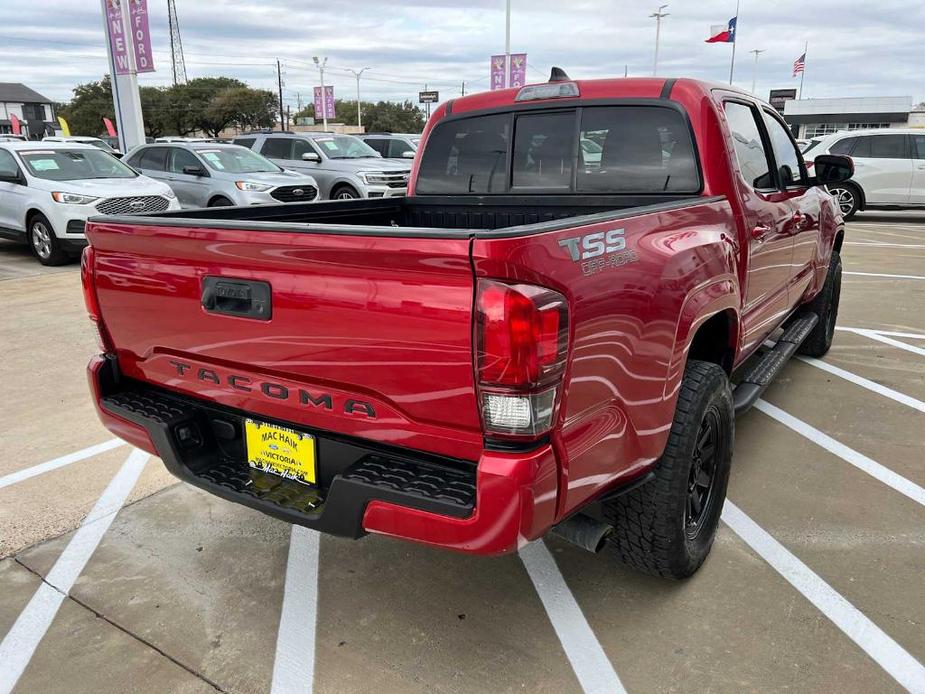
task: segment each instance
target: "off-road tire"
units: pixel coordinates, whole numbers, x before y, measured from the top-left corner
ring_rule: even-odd
[[[686,367],[666,448],[655,468],[655,478],[640,487],[603,504],[603,515],[615,528],[608,540],[608,548],[624,563],[645,573],[667,578],[680,579],[690,576],[702,565],[712,546],[724,502],[731,464],[734,430],[734,410],[730,382],[724,370],[716,364],[693,360]],[[688,497],[692,473],[695,469],[695,452],[704,424],[708,419],[715,428],[715,461],[711,482],[698,524],[688,525]]]
[[[39,213],[35,213],[29,218],[27,228],[27,241],[33,256],[44,266],[58,266],[66,264],[73,259],[63,250],[51,224],[45,216]]]
[[[839,304],[842,272],[842,265],[839,252],[833,250],[824,286],[817,296],[803,307],[802,311],[815,313],[820,318],[815,327],[799,348],[801,354],[814,357],[823,357],[829,350],[833,340]]]

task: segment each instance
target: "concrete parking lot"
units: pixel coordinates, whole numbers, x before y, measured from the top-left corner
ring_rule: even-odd
[[[849,226],[845,245],[843,290],[836,343],[824,360],[795,359],[755,409],[738,420],[732,477],[722,525],[712,555],[694,578],[680,584],[638,575],[605,555],[590,555],[553,539],[535,543],[517,555],[494,559],[466,557],[372,536],[356,542],[306,532],[174,481],[159,462],[113,440],[96,419],[82,371],[96,344],[83,308],[78,267],[43,269],[19,246],[0,241],[0,334],[4,411],[0,447],[0,691],[35,692],[225,691],[412,692],[803,691],[925,691],[925,455],[925,215],[909,213],[860,214]]]

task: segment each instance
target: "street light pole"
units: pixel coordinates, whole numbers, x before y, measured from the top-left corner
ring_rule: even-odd
[[[658,62],[659,56],[660,32],[660,26],[662,18],[669,16],[669,13],[661,11],[668,7],[668,4],[664,4],[659,7],[657,11],[651,14],[650,18],[656,18],[656,33],[655,50],[653,70],[653,76],[657,75]]]
[[[759,55],[767,50],[765,49],[754,49],[749,51],[755,55],[753,70],[752,93],[755,94]]]
[[[361,117],[360,94],[360,79],[363,73],[371,68],[367,66],[358,71],[348,68],[348,71],[352,73],[356,78],[357,87],[356,91],[357,97],[357,122],[358,128],[362,127]]]
[[[321,90],[322,99],[321,100],[324,130],[327,131],[328,127],[326,101],[326,93],[324,79],[324,71],[327,61],[327,57],[325,57],[320,61],[318,56],[314,56],[313,59],[314,63],[318,68],[320,72]]]
[[[511,0],[507,0],[506,5],[506,23],[505,46],[505,68],[504,78],[505,86],[511,86],[507,83],[510,75],[511,45],[510,35],[511,31]]]

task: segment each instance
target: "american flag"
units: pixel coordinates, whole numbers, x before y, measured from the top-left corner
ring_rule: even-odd
[[[793,77],[800,73],[804,72],[805,66],[805,62],[806,54],[804,53],[794,62],[793,67]]]

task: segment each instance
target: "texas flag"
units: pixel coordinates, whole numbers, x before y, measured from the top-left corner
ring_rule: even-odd
[[[724,42],[731,43],[735,42],[735,36],[737,17],[734,17],[729,20],[728,25],[715,25],[711,26],[711,37],[704,41],[708,43]]]

